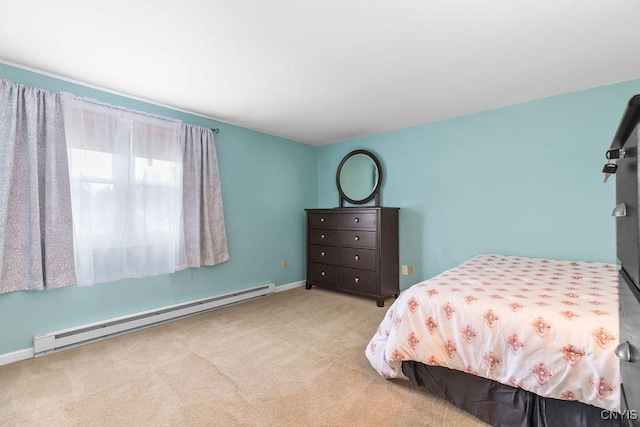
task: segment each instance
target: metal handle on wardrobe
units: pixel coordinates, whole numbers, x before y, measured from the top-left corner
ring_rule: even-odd
[[[616,205],[612,213],[612,216],[617,217],[625,217],[627,214],[626,208],[626,204],[625,203],[621,203]]]
[[[355,283],[359,283],[360,280],[359,277],[355,277],[354,280]]]
[[[630,345],[628,341],[627,342],[621,343],[616,347],[615,352],[615,353],[618,357],[620,359],[624,361],[631,361],[631,356]]]

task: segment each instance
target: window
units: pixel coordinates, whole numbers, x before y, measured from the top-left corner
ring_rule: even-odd
[[[180,122],[113,107],[67,95],[64,100],[65,126],[71,180],[75,249],[76,272],[78,283],[84,285],[116,280],[129,277],[142,277],[175,272],[184,262],[184,242],[182,222],[182,152],[179,139]]]

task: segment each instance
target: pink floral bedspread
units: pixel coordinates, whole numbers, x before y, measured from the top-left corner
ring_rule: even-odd
[[[386,379],[401,375],[401,360],[412,360],[463,371],[536,393],[541,396],[567,400],[576,400],[609,410],[619,410],[620,386],[619,361],[614,352],[619,340],[617,267],[611,264],[562,261],[495,255],[481,255],[435,277],[417,284],[404,291],[389,309],[365,352],[373,367]]]

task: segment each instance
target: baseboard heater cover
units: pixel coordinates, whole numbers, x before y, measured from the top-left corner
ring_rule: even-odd
[[[177,319],[201,313],[224,306],[275,293],[275,283],[267,284],[228,293],[164,307],[71,328],[34,336],[34,358],[87,344],[93,342],[135,331]]]

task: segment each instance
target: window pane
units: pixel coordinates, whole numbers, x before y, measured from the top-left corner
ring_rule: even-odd
[[[173,162],[148,158],[135,157],[135,181],[144,182],[152,184],[156,184],[173,185],[176,180],[177,165]]]
[[[97,178],[111,179],[113,177],[112,162],[112,155],[108,153],[97,151],[77,149],[70,149],[70,161],[72,165],[71,171],[74,178],[82,176],[86,178],[92,177]]]
[[[74,193],[79,193],[82,200],[80,207],[80,216],[75,220],[80,222],[77,229],[81,234],[89,236],[92,235],[97,238],[101,236],[104,237],[112,233],[115,228],[114,214],[115,208],[114,184],[110,184],[81,181],[74,181]]]

